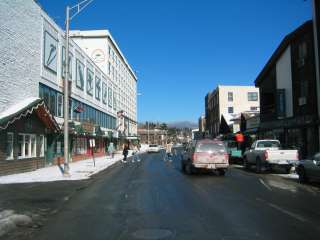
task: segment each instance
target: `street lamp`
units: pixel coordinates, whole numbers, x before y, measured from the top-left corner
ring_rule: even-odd
[[[69,25],[71,20],[82,11],[85,7],[89,5],[93,0],[85,0],[71,7],[67,6],[66,9],[66,22],[65,20],[66,28],[65,34],[66,44],[66,72],[64,82],[64,170],[63,174],[66,176],[70,176],[69,157],[69,131],[68,127],[69,107],[69,93],[68,89],[69,73]],[[74,14],[70,16],[70,14],[72,10],[76,10]]]

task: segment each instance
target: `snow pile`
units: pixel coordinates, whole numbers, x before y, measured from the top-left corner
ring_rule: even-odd
[[[33,102],[39,99],[40,98],[34,97],[29,97],[31,98],[26,98],[26,99],[10,107],[1,113],[0,114],[0,119],[4,118],[16,113],[18,111],[19,111],[24,108],[31,104]]]
[[[32,219],[28,216],[27,215],[15,214],[13,210],[5,210],[1,212],[0,213],[0,237],[8,233],[13,230],[17,227],[22,226],[31,226],[32,222]]]
[[[80,180],[87,179],[91,176],[107,168],[123,158],[124,157],[119,154],[114,156],[114,158],[108,157],[103,157],[95,158],[95,167],[92,158],[90,159],[70,163],[70,176],[68,177],[63,176],[58,166],[52,166],[35,170],[35,171],[5,176],[0,176],[0,184],[22,183],[39,182],[47,182],[69,180]]]

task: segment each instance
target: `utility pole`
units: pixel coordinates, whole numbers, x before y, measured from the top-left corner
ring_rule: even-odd
[[[148,145],[149,143],[149,122],[147,122],[147,135]]]
[[[69,116],[69,91],[68,87],[69,83],[69,37],[70,21],[83,10],[86,6],[90,4],[93,0],[85,0],[77,4],[72,7],[67,6],[66,9],[66,22],[65,20],[66,28],[65,34],[66,48],[66,52],[65,56],[66,62],[66,72],[64,82],[64,170],[63,172],[64,176],[70,176],[69,155],[69,128],[68,124]],[[70,12],[74,9],[76,9],[76,11],[70,18]]]

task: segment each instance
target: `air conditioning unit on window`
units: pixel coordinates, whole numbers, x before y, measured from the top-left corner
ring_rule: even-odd
[[[304,58],[300,58],[298,61],[298,67],[303,67],[305,64],[305,59]]]
[[[300,97],[299,100],[299,106],[305,105],[306,103],[306,97]]]

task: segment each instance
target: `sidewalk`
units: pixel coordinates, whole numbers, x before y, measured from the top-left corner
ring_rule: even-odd
[[[10,175],[0,177],[0,184],[24,183],[41,182],[65,181],[72,180],[80,180],[89,179],[93,175],[107,168],[123,158],[122,154],[116,154],[113,159],[108,156],[100,157],[95,159],[95,167],[92,158],[71,163],[70,164],[70,176],[68,177],[63,176],[62,173],[57,165],[52,166],[39,169],[29,172]]]

